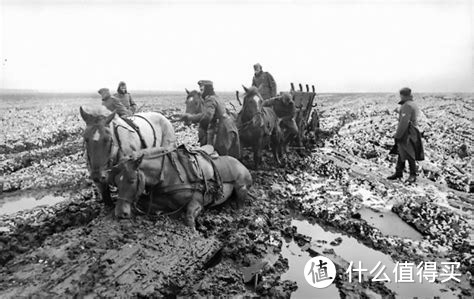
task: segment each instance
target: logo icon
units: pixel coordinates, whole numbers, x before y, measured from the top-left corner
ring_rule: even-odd
[[[306,264],[304,268],[304,275],[307,282],[312,286],[316,288],[325,288],[329,286],[334,280],[336,276],[336,268],[333,262],[329,259],[323,256],[318,256],[310,259]]]

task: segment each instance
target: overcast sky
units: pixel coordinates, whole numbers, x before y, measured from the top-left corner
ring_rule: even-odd
[[[315,84],[318,92],[368,92],[385,91],[394,92],[404,86],[409,86],[415,91],[474,91],[473,1],[215,1],[38,1],[14,1],[0,0],[0,28],[1,88],[30,89],[49,91],[95,91],[104,86],[115,90],[119,81],[126,81],[130,90],[170,90],[197,89],[196,82],[201,79],[212,79],[217,90],[237,90],[243,84],[250,85],[253,72],[252,64],[258,62],[276,78],[279,91],[289,90],[289,82]]]

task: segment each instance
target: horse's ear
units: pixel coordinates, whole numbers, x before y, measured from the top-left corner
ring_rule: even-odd
[[[243,88],[246,93],[248,92],[248,88],[243,85],[242,86]]]
[[[138,168],[141,163],[142,162],[145,155],[146,154],[143,154],[133,162],[135,162],[135,168]]]
[[[80,114],[83,120],[87,123],[90,121],[91,117],[91,115],[84,111],[81,105],[80,110]]]
[[[188,96],[190,94],[189,90],[185,89],[185,90]]]
[[[107,115],[106,120],[105,122],[107,126],[114,118],[116,114],[115,110],[114,112],[112,112],[108,117]]]

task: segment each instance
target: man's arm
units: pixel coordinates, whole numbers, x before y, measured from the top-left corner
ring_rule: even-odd
[[[130,116],[132,114],[130,110],[127,109],[119,99],[113,98],[112,99],[111,106],[113,107],[112,111],[115,110],[120,117],[126,116]]]
[[[185,114],[187,119],[188,120],[195,123],[200,123],[205,127],[207,127],[212,119],[215,113],[216,108],[215,105],[214,101],[210,100],[209,100],[204,103],[204,111],[198,114],[193,114],[195,115],[189,114]]]
[[[394,136],[395,140],[400,140],[405,134],[408,129],[409,124],[413,111],[408,105],[403,105],[401,108],[400,114],[400,118],[398,124],[397,130],[395,135]]]
[[[268,99],[263,101],[263,106],[265,107],[269,107],[274,105],[276,100],[277,99]]]
[[[135,113],[137,109],[137,105],[132,98],[132,97],[129,93],[129,102],[132,113]]]
[[[267,78],[269,87],[270,85],[271,93],[271,97],[275,97],[276,96],[277,88],[276,83],[273,77],[270,73],[267,72]]]

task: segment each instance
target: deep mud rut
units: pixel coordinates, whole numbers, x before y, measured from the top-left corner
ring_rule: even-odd
[[[392,170],[371,160],[341,153],[333,146],[338,137],[328,131],[316,144],[299,153],[291,153],[285,167],[274,167],[271,156],[266,153],[264,169],[251,172],[254,179],[252,194],[243,210],[235,210],[228,204],[205,211],[198,218],[197,233],[184,226],[181,216],[154,218],[140,215],[128,220],[118,220],[96,200],[92,184],[84,176],[82,161],[76,169],[79,184],[59,193],[67,200],[52,206],[0,216],[0,297],[11,298],[36,296],[43,297],[86,296],[111,297],[135,296],[140,297],[197,296],[253,296],[286,297],[295,296],[371,298],[407,297],[412,291],[398,288],[391,284],[366,280],[360,283],[354,278],[350,284],[346,272],[351,257],[351,246],[363,256],[378,255],[389,263],[395,261],[456,261],[460,262],[461,283],[437,284],[433,296],[471,297],[472,280],[468,273],[473,273],[472,242],[472,219],[473,203],[468,194],[440,186],[423,177],[414,187],[398,182],[389,182],[382,178]],[[336,265],[338,274],[334,284],[326,294],[308,291],[301,268],[293,268],[311,257],[322,254],[332,259]],[[412,234],[386,232],[365,214],[364,209],[370,209],[372,214],[392,213]],[[179,125],[177,132],[184,140],[194,132]],[[66,154],[80,157],[77,149]],[[21,164],[22,158],[15,170],[30,167]],[[299,279],[289,273],[302,273]],[[250,166],[249,156],[243,161]]]

